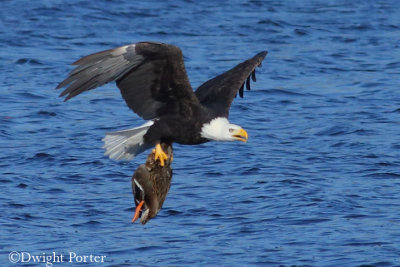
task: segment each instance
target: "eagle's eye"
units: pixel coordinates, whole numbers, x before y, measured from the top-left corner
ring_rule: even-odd
[[[234,130],[235,129],[229,128],[229,131],[231,134]]]

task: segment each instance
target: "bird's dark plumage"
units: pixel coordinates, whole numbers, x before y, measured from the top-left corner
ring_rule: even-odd
[[[255,71],[267,54],[266,50],[243,62],[226,72],[204,83],[194,92],[191,86],[187,75],[181,50],[175,46],[167,44],[150,42],[140,42],[100,52],[84,57],[73,63],[76,67],[65,80],[60,83],[57,88],[67,87],[59,96],[66,96],[65,101],[81,93],[103,85],[110,82],[115,81],[127,105],[131,109],[145,120],[153,120],[152,125],[148,125],[106,136],[105,141],[106,152],[111,158],[122,159],[141,152],[150,146],[162,142],[170,143],[175,142],[183,144],[197,144],[212,140],[227,141],[247,139],[247,133],[236,125],[229,124],[227,120],[221,119],[218,123],[210,124],[215,118],[227,118],[231,104],[236,95],[243,97],[244,89],[250,90],[250,79],[255,80]],[[226,135],[230,125],[229,132],[233,132],[230,137]]]
[[[172,177],[172,170],[171,166],[172,160],[167,160],[164,167],[161,167],[154,159],[153,154],[149,154],[147,158],[146,163],[139,166],[131,178],[133,195],[135,202],[137,208],[143,200],[142,208],[139,207],[133,219],[133,222],[141,216],[141,223],[143,224],[147,223],[150,219],[154,218],[161,209],[167,194],[170,188]],[[163,143],[161,145],[163,149],[168,155],[169,159],[172,159],[173,155],[172,145]]]
[[[195,102],[199,100],[203,106],[217,109],[216,113],[227,116],[233,99],[238,91],[242,98],[244,86],[250,91],[250,75],[255,82],[255,67],[260,66],[267,53],[266,51],[261,52],[252,58],[241,63],[230,70],[202,84],[196,91],[194,95],[186,73],[181,50],[176,46],[160,43],[141,42],[97,53],[84,57],[73,63],[76,67],[65,80],[58,85],[57,89],[68,86],[59,96],[66,96],[65,101],[83,92],[90,90],[112,81],[116,82],[126,103],[132,110],[145,119],[151,119],[164,114],[169,109],[163,109],[168,105],[175,105],[178,100],[185,99]],[[162,110],[163,114],[156,113]]]
[[[186,72],[184,65],[182,53],[178,47],[166,44],[142,42],[100,52],[84,57],[72,64],[78,66],[70,73],[68,78],[59,84],[57,88],[59,88],[69,85],[59,96],[67,96],[65,101],[81,93],[98,87],[112,81],[116,81],[123,97],[129,107],[140,116],[145,119],[152,119],[169,110],[173,110],[173,106],[179,101],[183,99],[194,102],[198,101],[192,91]]]
[[[239,92],[239,96],[243,98],[244,86],[246,82],[246,89],[250,91],[250,75],[255,83],[256,80],[255,75],[255,68],[261,65],[261,63],[267,54],[267,52],[265,51],[259,53],[253,57],[239,64],[230,70],[204,83],[197,89],[195,93],[201,104],[214,112],[215,116],[221,116],[228,117],[230,107],[233,100],[237,93]]]

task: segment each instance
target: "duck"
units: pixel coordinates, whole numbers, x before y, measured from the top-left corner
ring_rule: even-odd
[[[173,159],[173,146],[169,143],[160,143],[161,147],[166,153],[168,157],[165,161],[163,167],[160,163],[154,156],[155,151],[153,150],[148,156],[145,164],[141,164],[134,173],[131,180],[132,184],[132,190],[135,203],[136,206],[134,215],[132,219],[132,224],[140,218],[140,222],[142,225],[146,224],[149,220],[157,216],[162,207],[170,188],[173,172],[171,166]]]

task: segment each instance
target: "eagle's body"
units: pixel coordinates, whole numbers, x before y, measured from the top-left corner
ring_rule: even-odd
[[[184,64],[182,52],[178,47],[167,44],[147,42],[142,42],[96,53],[82,58],[73,64],[77,66],[57,88],[67,87],[61,94],[67,100],[85,91],[93,89],[111,81],[115,81],[128,107],[148,122],[139,127],[107,134],[104,140],[107,155],[114,159],[129,159],[151,147],[156,146],[156,154],[163,166],[163,153],[159,142],[192,145],[203,143],[212,140],[222,141],[247,140],[247,133],[240,127],[228,122],[229,107],[237,93],[243,98],[244,84],[250,90],[250,76],[255,82],[255,68],[260,65],[268,52],[264,51],[245,61],[228,71],[204,83],[194,93],[189,81]]]
[[[202,120],[194,120],[189,117],[185,116],[181,116],[171,115],[161,116],[149,129],[144,136],[144,142],[154,144],[158,141],[166,143],[177,143],[187,145],[194,145],[203,143],[209,141],[209,140],[201,136],[201,128],[206,122],[210,120],[209,116],[203,112],[194,113],[203,116],[199,116]],[[179,128],[179,131],[175,130]]]

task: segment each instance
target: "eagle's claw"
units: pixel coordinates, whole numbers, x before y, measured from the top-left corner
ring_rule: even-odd
[[[157,144],[155,147],[155,149],[153,149],[153,153],[155,154],[155,160],[157,160],[157,158],[160,162],[160,166],[164,167],[164,161],[168,159],[168,157],[167,155],[163,150],[160,144]]]

